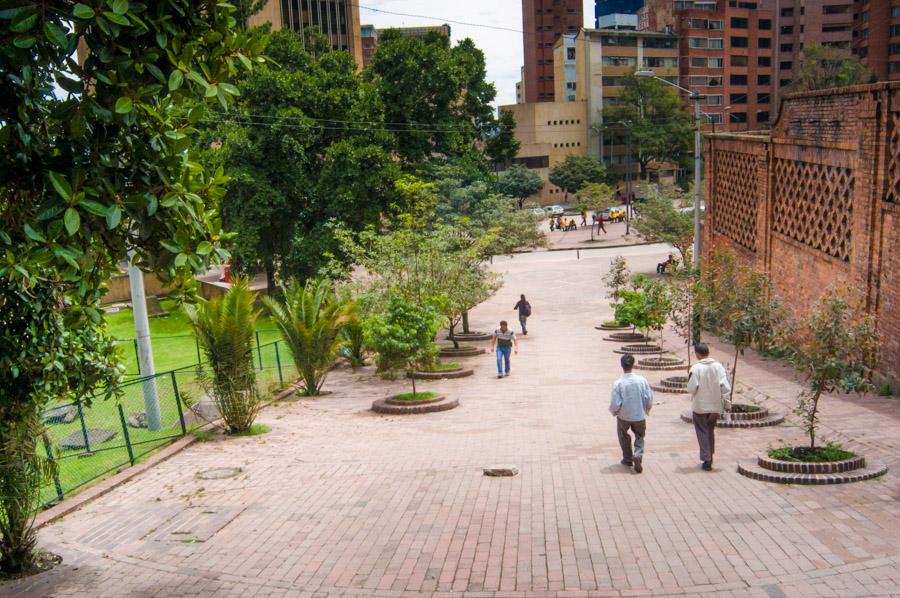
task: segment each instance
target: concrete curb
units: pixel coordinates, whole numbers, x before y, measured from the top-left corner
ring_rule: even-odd
[[[35,518],[33,526],[35,530],[57,521],[124,484],[144,472],[176,455],[196,442],[197,438],[192,432],[151,454],[145,461],[128,467],[50,508],[39,513]],[[262,405],[261,410],[296,392],[300,388],[300,383],[295,383]],[[213,428],[219,419],[198,429],[204,431]]]

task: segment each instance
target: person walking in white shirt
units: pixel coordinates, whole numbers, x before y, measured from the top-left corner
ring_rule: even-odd
[[[699,361],[690,368],[688,384],[688,392],[691,396],[692,404],[692,416],[698,442],[702,468],[707,471],[711,471],[715,447],[715,429],[718,418],[724,413],[727,404],[730,410],[730,386],[726,369],[717,361],[709,357],[709,347],[704,343],[696,343],[694,347],[695,354]]]

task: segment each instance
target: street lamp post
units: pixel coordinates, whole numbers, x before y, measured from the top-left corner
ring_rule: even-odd
[[[695,187],[694,194],[694,247],[693,266],[695,270],[699,270],[700,262],[700,215],[701,187],[702,151],[702,117],[700,101],[704,96],[689,89],[680,86],[656,75],[653,70],[640,70],[635,72],[635,76],[639,77],[656,79],[670,86],[689,94],[689,98],[694,104],[695,132],[695,168],[694,183]]]

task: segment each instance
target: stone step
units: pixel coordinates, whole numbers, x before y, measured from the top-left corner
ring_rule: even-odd
[[[767,417],[754,419],[733,419],[727,420],[725,416],[720,417],[716,424],[717,428],[737,428],[741,429],[774,426],[783,423],[785,418],[784,414],[770,413]],[[681,420],[687,423],[692,423],[692,412],[688,410],[681,413]]]
[[[762,467],[755,461],[738,462],[737,470],[740,474],[755,480],[784,484],[815,485],[824,485],[841,484],[868,480],[884,475],[887,471],[887,467],[883,465],[875,465],[869,464],[867,467],[839,473],[794,473],[773,471]]]

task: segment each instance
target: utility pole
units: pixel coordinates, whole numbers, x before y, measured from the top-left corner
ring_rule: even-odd
[[[143,379],[143,389],[146,420],[148,429],[152,431],[158,431],[162,429],[162,422],[154,366],[143,276],[143,272],[134,265],[134,252],[130,252],[128,270],[131,294],[140,375]]]
[[[700,259],[701,243],[700,236],[701,232],[700,217],[700,204],[702,196],[701,188],[702,152],[702,119],[700,99],[695,93],[692,97],[695,109],[695,145],[694,204],[694,247],[693,266],[695,271],[699,271],[700,265]]]

